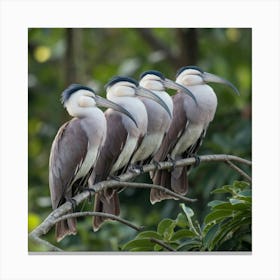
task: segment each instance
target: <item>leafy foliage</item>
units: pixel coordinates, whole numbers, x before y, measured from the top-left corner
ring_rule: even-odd
[[[231,185],[226,185],[213,191],[213,193],[221,193],[229,195],[225,200],[214,200],[208,203],[210,211],[205,217],[201,226],[195,217],[193,210],[184,204],[180,204],[182,211],[178,215],[176,219],[171,219],[167,218],[162,220],[158,225],[156,231],[145,231],[140,233],[132,240],[123,245],[122,250],[127,251],[162,251],[167,250],[162,246],[152,240],[158,239],[177,251],[247,251],[251,250],[251,217],[252,199],[251,190],[248,183],[241,181],[236,181]]]

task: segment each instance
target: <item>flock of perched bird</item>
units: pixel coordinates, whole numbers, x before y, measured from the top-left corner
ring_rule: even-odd
[[[60,128],[53,142],[50,155],[49,170],[49,184],[53,209],[57,208],[81,191],[98,182],[115,177],[133,168],[141,170],[141,165],[152,162],[158,168],[158,162],[169,160],[173,162],[179,159],[195,156],[206,133],[209,123],[213,120],[217,105],[217,98],[215,92],[207,83],[211,82],[229,85],[238,94],[238,90],[228,81],[215,75],[206,72],[195,66],[186,66],[178,70],[175,82],[166,78],[161,72],[153,70],[147,71],[142,74],[139,82],[129,77],[118,76],[111,79],[105,87],[106,91],[106,98],[99,97],[92,88],[74,83],[62,93],[61,101],[68,112],[73,118]],[[178,194],[185,195],[188,189],[187,171],[189,167],[175,167],[171,170],[160,170],[156,168],[150,175],[153,183],[170,189]],[[120,215],[118,190],[107,188],[95,194],[94,211]],[[76,218],[71,218],[56,223],[56,238],[58,242],[67,235],[76,234]],[[174,198],[161,191],[152,188],[150,195],[151,203]],[[97,216],[93,218],[93,230],[97,231],[106,218]],[[172,89],[178,92],[171,97],[165,90]],[[109,108],[104,113],[98,106]]]

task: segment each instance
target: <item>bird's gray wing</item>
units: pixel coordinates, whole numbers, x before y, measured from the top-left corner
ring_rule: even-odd
[[[184,98],[185,94],[183,93],[178,93],[172,97],[174,106],[173,113],[173,118],[169,129],[164,138],[160,148],[158,152],[154,155],[154,160],[158,161],[162,161],[166,160],[168,154],[170,154],[172,150],[176,145],[176,144],[180,137],[183,133],[185,129],[187,122],[186,114],[184,108]]]
[[[86,133],[82,127],[79,119],[72,119],[72,120],[64,124],[59,130],[53,142],[50,155],[49,166],[49,184],[51,195],[52,205],[54,209],[62,203],[64,199],[72,197],[72,187],[75,177],[82,165],[87,153],[88,145],[88,138]]]
[[[117,160],[126,142],[128,135],[128,133],[123,124],[122,120],[122,116],[120,113],[110,110],[109,113],[106,110],[105,115],[107,122],[107,132],[106,139],[105,143],[100,152],[100,154],[96,164],[94,172],[95,178],[94,183],[107,179],[111,172],[113,166]]]
[[[179,139],[184,132],[188,122],[185,111],[184,106],[184,101],[185,93],[178,93],[172,97],[173,101],[173,118],[169,129],[164,138],[161,146],[158,152],[154,155],[154,160],[158,162],[167,160],[167,157],[172,151],[176,145]],[[155,172],[151,172],[150,175],[154,185],[160,185],[173,190],[179,193],[185,193],[187,188],[186,179],[180,176],[177,181],[181,181],[179,185],[176,181],[175,183],[174,177],[170,171],[166,170],[156,170]],[[152,204],[159,201],[166,199],[174,198],[159,190],[153,189],[150,193],[150,200]],[[179,188],[173,187],[175,184],[180,186]]]
[[[90,179],[90,184],[95,184],[101,181],[106,180],[111,173],[111,171],[121,152],[126,142],[128,135],[127,131],[123,125],[122,120],[122,115],[115,111],[109,110],[105,112],[105,116],[107,121],[107,133],[105,143],[101,150],[100,154],[95,166],[94,171]],[[102,212],[111,214],[115,215],[119,215],[120,211],[119,200],[117,190],[113,189],[105,189],[95,194],[94,208],[94,212]],[[94,231],[98,230],[104,221],[108,220],[108,218],[100,217],[96,216],[92,218],[93,223],[93,227]]]
[[[197,154],[198,151],[202,144],[206,134],[207,128],[204,128],[200,136],[196,142],[191,146],[188,149],[184,155],[184,157],[189,157]]]

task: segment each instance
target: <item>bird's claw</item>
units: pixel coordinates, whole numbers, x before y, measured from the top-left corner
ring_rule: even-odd
[[[93,188],[87,187],[89,188],[84,188],[84,191],[88,191],[89,193],[89,198],[91,201],[92,195],[93,193],[93,196],[96,192]]]
[[[174,160],[169,154],[167,157],[170,162],[172,163],[172,167],[171,171],[175,171],[174,170],[176,166],[176,160]]]
[[[193,154],[190,156],[195,158],[195,164],[194,162],[193,167],[198,167],[199,166],[201,161],[199,156],[195,154]]]
[[[118,176],[112,175],[111,175],[107,178],[110,180],[114,180],[120,182],[121,180]]]
[[[140,174],[144,172],[143,167],[142,165],[133,165],[129,167],[129,171],[136,174]]]
[[[161,165],[158,161],[154,160],[153,159],[152,163],[155,167],[156,170],[159,170],[161,167]]]
[[[73,198],[68,198],[67,201],[71,203],[73,213],[74,211],[75,213],[75,209],[77,205],[77,204],[76,200]]]

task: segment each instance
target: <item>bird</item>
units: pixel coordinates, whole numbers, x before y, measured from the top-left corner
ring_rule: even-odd
[[[132,78],[124,76],[116,76],[109,81],[105,87],[107,93],[106,95],[107,99],[111,100],[120,105],[130,112],[136,121],[137,126],[128,118],[120,114],[109,109],[105,111],[105,115],[107,122],[107,138],[103,147],[96,165],[95,172],[91,175],[89,185],[95,184],[110,177],[118,176],[126,170],[131,162],[131,158],[136,149],[138,148],[147,132],[148,118],[146,109],[142,101],[136,97],[140,96],[144,96],[153,100],[158,103],[171,115],[167,106],[162,99],[152,92],[140,86],[138,82]],[[95,194],[94,209],[95,212],[102,212],[116,215],[120,215],[120,210],[118,194],[117,190],[109,188]],[[93,219],[93,230],[97,231],[101,225],[107,218],[96,216]]]
[[[164,136],[167,132],[169,128],[172,119],[173,111],[173,102],[171,96],[164,90],[168,89],[180,90],[191,96],[195,101],[195,99],[191,92],[186,88],[168,79],[160,72],[156,70],[149,70],[142,73],[140,77],[139,85],[147,89],[153,91],[157,95],[164,101],[168,108],[171,113],[170,115],[168,111],[159,104],[148,98],[139,96],[138,98],[144,103],[147,113],[148,117],[148,121],[147,132],[139,147],[135,152],[132,157],[131,163],[140,162],[137,164],[141,167],[144,164],[149,163],[155,154],[158,150],[162,142]]]
[[[91,172],[94,167],[102,146],[105,142],[106,134],[106,121],[103,111],[96,106],[100,106],[113,109],[123,113],[133,120],[133,116],[119,105],[113,102],[99,96],[89,87],[78,84],[73,84],[64,90],[61,96],[61,101],[68,113],[73,118],[60,127],[53,141],[51,148],[49,162],[49,186],[52,204],[52,208],[56,209],[67,201],[74,203],[72,197],[84,188],[87,184],[88,178]],[[71,218],[58,222],[56,225],[55,235],[58,242],[68,235],[75,235],[77,232],[75,218]],[[73,209],[68,212],[73,213]]]
[[[195,104],[194,100],[180,91],[173,96],[173,118],[169,129],[165,137],[160,148],[154,157],[154,161],[164,161],[169,160],[174,161],[196,155],[201,145],[206,133],[208,127],[210,123],[214,118],[217,106],[217,97],[215,91],[206,83],[210,82],[224,84],[232,88],[235,93],[239,95],[237,88],[230,82],[218,76],[204,71],[200,68],[196,66],[185,66],[178,70],[176,76],[176,83],[180,84],[188,88],[193,94],[198,102]],[[153,184],[160,185],[172,190],[177,193],[184,195],[188,192],[188,185],[187,172],[190,168],[186,166],[182,167],[176,167],[171,170],[157,170],[152,173]],[[152,204],[167,199],[176,199],[170,196],[163,192],[152,188],[150,195],[150,200]]]

